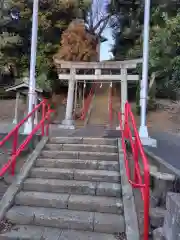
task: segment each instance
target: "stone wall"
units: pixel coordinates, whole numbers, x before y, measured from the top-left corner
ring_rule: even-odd
[[[179,240],[180,238],[180,194],[178,193],[174,193],[170,192],[167,194],[166,201],[166,213],[164,221],[163,230],[164,235],[166,239],[167,240]]]
[[[151,207],[150,216],[151,228],[153,231],[153,240],[180,240],[180,194],[179,192],[180,188],[180,184],[179,177],[175,176],[174,174],[158,172],[159,171],[152,171],[151,167]]]

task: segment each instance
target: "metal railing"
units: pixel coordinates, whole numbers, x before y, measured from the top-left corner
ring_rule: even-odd
[[[81,111],[80,120],[83,120],[84,121],[88,112],[90,106],[94,95],[95,93],[95,91],[97,87],[97,83],[93,83],[92,88],[90,90],[89,94],[85,100],[84,102],[84,106],[82,110]]]
[[[14,129],[10,131],[8,135],[3,138],[0,142],[0,148],[4,147],[10,140],[12,136],[12,148],[10,156],[8,158],[7,162],[3,164],[0,170],[0,177],[2,177],[10,168],[11,170],[11,174],[14,175],[15,171],[16,164],[16,160],[17,158],[26,147],[32,139],[35,134],[40,130],[41,130],[41,136],[48,135],[49,133],[49,122],[50,116],[53,111],[48,104],[46,100],[43,100],[41,103],[34,107],[33,111],[27,115],[24,119],[17,124]],[[42,107],[42,115],[41,119],[37,125],[33,128],[31,132],[20,145],[19,147],[18,145],[18,135],[20,131],[20,129],[24,124],[29,119],[34,117],[35,112],[39,111]]]
[[[141,141],[139,135],[136,125],[135,119],[133,114],[129,103],[127,102],[125,105],[125,111],[124,124],[122,121],[122,116],[120,112],[118,113],[118,117],[120,124],[122,140],[122,145],[127,176],[128,178],[129,183],[131,184],[133,188],[137,188],[140,189],[141,194],[144,206],[144,235],[143,239],[148,240],[149,238],[149,215],[150,199],[149,201],[150,195],[150,179],[149,166],[147,158],[145,155]],[[129,162],[126,146],[125,140],[127,140],[130,144],[132,152],[133,169],[130,166],[130,160]],[[140,164],[140,160],[141,158],[141,162]],[[133,171],[133,174],[131,174],[132,172]]]

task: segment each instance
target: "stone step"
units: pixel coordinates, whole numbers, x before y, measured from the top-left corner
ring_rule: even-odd
[[[119,198],[109,197],[104,197],[81,195],[59,194],[55,193],[37,192],[25,192],[21,191],[16,197],[15,200],[15,204],[17,205],[32,206],[54,208],[74,210],[84,211],[99,212],[103,213],[122,214],[123,212],[123,206],[122,202]]]
[[[69,169],[53,168],[33,168],[30,172],[30,174],[29,174],[31,178],[35,178],[52,179],[69,180],[73,180],[74,178],[74,171],[73,169]]]
[[[152,225],[153,229],[155,229],[163,226],[165,217],[167,210],[163,208],[159,207],[154,207],[156,208],[150,208],[149,216],[151,227]]]
[[[79,194],[88,195],[106,196],[113,197],[121,197],[121,184],[117,183],[99,182],[80,181],[72,180],[65,180],[49,179],[33,178],[29,178],[24,181],[23,188],[26,191],[46,192],[59,193]]]
[[[71,169],[51,168],[42,168],[38,167],[40,168],[33,168],[30,173],[30,177],[33,178],[55,179],[67,180],[71,180],[90,181],[113,182],[117,183],[120,182],[120,175],[118,172],[114,171],[99,170]]]
[[[75,180],[86,181],[96,181],[113,183],[119,183],[120,181],[120,176],[119,172],[114,171],[98,170],[82,170],[76,169],[74,172],[74,178]]]
[[[54,193],[40,192],[22,191],[16,195],[15,200],[15,204],[18,205],[28,206],[45,207],[52,208],[67,209],[68,207],[68,199],[69,201],[70,194],[60,194]]]
[[[110,197],[89,196],[86,195],[71,195],[68,202],[68,209],[75,210],[84,211],[97,212],[104,213],[119,214],[123,214],[123,206],[122,202],[120,198]]]
[[[119,171],[119,165],[118,161],[104,161],[98,160],[100,161],[94,160],[88,160],[70,159],[52,159],[38,158],[36,162],[36,166],[39,167],[59,168],[63,168],[78,169],[87,169],[91,170],[95,169],[104,170],[115,171]]]
[[[27,225],[15,225],[17,226],[13,226],[10,232],[7,232],[1,235],[1,240],[13,240],[17,239],[26,240],[38,240],[42,239],[47,240],[117,240],[116,236],[112,234],[107,234],[92,232],[84,231],[68,230],[64,230],[57,228],[43,227],[39,226]]]
[[[40,155],[40,157],[48,158],[59,159],[65,158],[69,159],[73,159],[90,160],[96,160],[113,161],[118,161],[118,155],[117,153],[113,153],[103,152],[104,153],[98,152],[84,152],[72,151],[59,151],[43,150]]]
[[[9,221],[13,224],[20,224],[34,225],[48,227],[52,227],[64,229],[91,231],[103,233],[108,233],[113,234],[117,232],[124,232],[125,228],[124,219],[121,215],[102,213],[79,211],[75,211],[64,209],[47,208],[37,207],[18,206],[14,206],[6,213],[6,217],[8,221]]]
[[[118,151],[118,150],[117,146],[102,145],[98,145],[80,144],[46,144],[45,149],[50,150],[70,151],[88,152],[102,152],[113,153],[117,153]]]
[[[51,143],[66,144],[88,144],[105,145],[112,145],[117,146],[117,139],[105,138],[90,138],[74,137],[52,137],[49,142]]]

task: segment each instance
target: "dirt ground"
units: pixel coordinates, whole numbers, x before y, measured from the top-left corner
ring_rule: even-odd
[[[17,100],[13,99],[10,99],[6,100],[0,100],[0,122],[12,122],[13,118],[14,118],[15,108],[15,101]],[[18,106],[18,114],[20,119],[22,119],[24,115],[24,112],[26,108],[26,105],[24,101],[22,100],[20,100]]]
[[[147,125],[149,129],[155,132],[155,131],[164,132],[169,132],[178,133],[180,130],[180,102],[173,102],[169,100],[164,100],[159,99],[157,102],[159,106],[157,110],[155,111],[149,112],[147,116]],[[140,121],[140,117],[136,116],[137,125],[139,125]]]
[[[158,99],[157,98],[157,102],[158,108],[154,111],[149,111],[147,115],[147,125],[149,130],[155,132],[155,131],[162,132],[169,132],[176,133],[180,132],[180,102],[174,102],[170,100]],[[114,97],[113,104],[114,109],[119,112],[120,106],[119,99],[116,97]],[[135,114],[134,114],[136,122],[138,128],[140,125],[140,117]],[[135,103],[131,102],[131,106],[133,113],[135,113]]]
[[[157,101],[159,107],[156,111],[150,112],[147,115],[147,125],[149,130],[156,131],[171,132],[176,133],[180,132],[180,102],[174,102],[169,100],[159,99]],[[12,122],[14,115],[15,100],[0,100],[0,108],[1,112],[0,117],[0,122]],[[120,108],[120,102],[118,97],[114,97],[113,100],[113,108],[118,112]],[[26,107],[25,103],[22,100],[19,104],[19,115],[23,116],[23,113]],[[138,127],[140,124],[140,117],[135,115],[136,122]],[[107,103],[103,103],[105,104],[101,104],[101,107],[108,111],[108,108]],[[113,124],[118,126],[117,116],[114,116]],[[135,103],[131,103],[132,108],[134,113],[135,111]],[[96,109],[96,112],[98,112],[98,109]],[[107,113],[107,117],[108,119],[108,115]],[[104,119],[104,114],[103,117]]]

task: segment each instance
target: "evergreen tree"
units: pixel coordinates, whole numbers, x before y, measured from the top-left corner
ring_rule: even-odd
[[[37,67],[36,71],[38,83],[41,87],[47,90],[51,90],[53,85],[53,81],[57,79],[56,73],[53,62],[52,57],[57,50],[58,49],[61,36],[62,33],[73,19],[76,18],[79,6],[76,2],[81,3],[81,8],[85,11],[87,5],[86,2],[88,1],[77,1],[69,0],[65,1],[59,0],[39,0],[38,44],[37,55]],[[33,1],[21,0],[11,0],[10,4],[9,9],[17,9],[20,13],[20,17],[19,21],[12,21],[6,26],[6,30],[10,36],[18,36],[18,41],[15,41],[15,37],[12,47],[7,41],[7,35],[1,35],[4,39],[2,60],[7,59],[8,63],[9,61],[10,52],[12,52],[11,60],[16,67],[19,78],[24,75],[28,75],[30,58],[31,36],[32,21],[32,17]]]
[[[64,30],[66,30],[72,20],[78,18],[84,19],[88,30],[95,37],[101,35],[108,22],[110,16],[106,11],[107,4],[104,0],[102,5],[100,0],[93,0],[93,4],[97,3],[92,6],[92,0],[39,0],[38,44],[37,48],[37,60],[36,73],[39,86],[48,90],[52,90],[52,88],[57,79],[57,77],[53,61],[53,55],[58,52],[61,36]],[[2,0],[10,2],[9,3],[6,13],[9,13],[13,10],[19,12],[19,20],[9,21],[0,33],[0,39],[2,39],[0,48],[2,61],[0,63],[1,66],[11,63],[16,70],[18,78],[24,75],[29,75],[30,51],[31,43],[32,13],[33,1],[21,0]],[[78,37],[77,33],[74,37]]]
[[[114,15],[114,17],[111,22],[111,25],[113,29],[113,34],[115,42],[114,46],[112,50],[115,57],[115,59],[122,60],[130,58],[137,58],[142,56],[142,38],[144,18],[144,1],[138,0],[128,0],[130,1],[122,0],[112,0],[109,6],[109,12]],[[180,2],[177,0],[174,1],[170,0],[151,0],[151,27],[159,25],[159,26],[163,26],[165,24],[163,15],[167,15],[169,17],[175,16],[180,6]]]
[[[180,7],[180,0],[152,0],[151,2],[150,17],[150,46],[149,69],[149,79],[154,79],[154,84],[156,81],[156,96],[167,97],[176,97],[178,92],[180,91],[179,78],[179,50],[178,46],[179,26],[179,16],[178,12]],[[138,58],[142,57],[143,49],[143,45],[144,1],[136,0],[115,0],[110,2],[109,11],[114,13],[115,17],[111,23],[115,42],[113,49],[113,52],[115,60],[119,60]],[[150,90],[148,94],[152,94]]]
[[[21,43],[21,39],[20,36],[14,33],[8,32],[8,28],[9,24],[14,20],[12,18],[8,6],[9,8],[8,2],[4,0],[2,0],[0,3],[0,72],[2,73],[8,69],[10,69],[9,67],[14,64],[13,63],[14,57],[14,53],[13,48]]]

